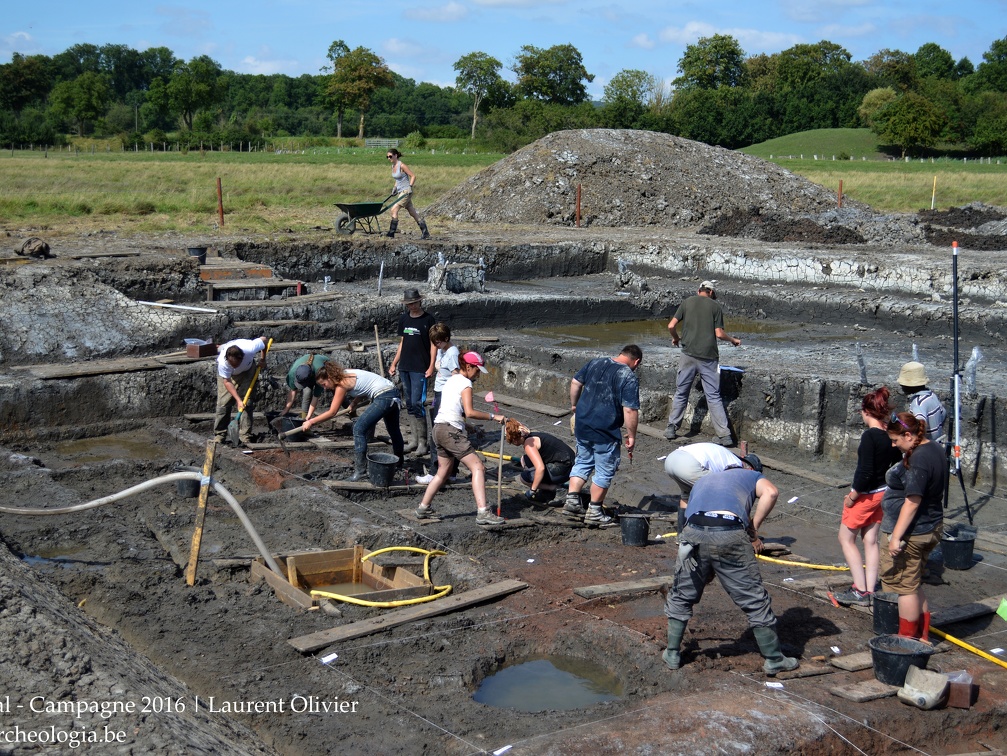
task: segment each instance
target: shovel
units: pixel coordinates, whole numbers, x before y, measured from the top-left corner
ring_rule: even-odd
[[[257,366],[254,373],[248,389],[245,394],[243,401],[243,406],[247,404],[254,389],[263,363],[268,356],[269,350],[274,340],[271,337],[267,343],[263,357]],[[227,431],[228,439],[232,445],[236,447],[240,445],[239,430],[239,424],[242,414],[246,410],[242,409],[237,414],[228,427]]]
[[[303,424],[299,426],[286,431],[281,430],[285,418],[279,417],[271,421],[271,426],[274,430],[281,447],[287,456],[290,456],[289,448],[286,446],[285,439],[288,437],[308,430]],[[339,410],[333,417],[333,419],[341,416],[347,413],[351,408],[347,407]]]

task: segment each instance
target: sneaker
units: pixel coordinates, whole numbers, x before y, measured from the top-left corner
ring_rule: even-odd
[[[489,508],[477,511],[476,525],[501,525],[505,522],[504,518],[498,516]]]
[[[587,512],[587,508],[583,506],[579,493],[568,493],[563,508],[563,512],[568,516],[576,518],[582,518]]]
[[[419,506],[414,513],[415,516],[418,520],[433,519],[437,517],[432,507],[425,507]]]
[[[669,440],[675,440],[677,437],[677,426],[668,425],[664,434],[664,437]]]
[[[420,475],[415,478],[415,481],[417,484],[426,485],[433,481],[435,476],[432,474],[423,474],[425,475]]]
[[[585,524],[601,527],[605,527],[614,523],[614,518],[605,513],[601,505],[594,504],[590,504],[587,509],[584,519]]]
[[[834,594],[836,601],[842,605],[847,606],[853,605],[864,606],[870,606],[872,602],[872,598],[873,594],[869,592],[862,592],[852,586],[847,590],[839,592]]]
[[[726,447],[731,447],[735,445],[734,441],[731,436],[718,436],[713,439],[713,443]]]

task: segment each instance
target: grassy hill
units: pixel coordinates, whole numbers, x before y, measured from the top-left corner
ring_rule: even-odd
[[[867,160],[888,159],[886,155],[878,151],[876,135],[866,128],[859,129],[843,128],[841,129],[819,129],[801,132],[784,136],[742,149],[739,151],[765,159],[777,159],[783,156],[792,156],[796,159],[803,155],[805,159],[812,159],[815,154],[820,159],[830,160],[844,153],[858,160],[865,156]]]

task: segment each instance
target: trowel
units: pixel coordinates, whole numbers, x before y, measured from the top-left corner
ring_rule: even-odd
[[[291,456],[289,450],[285,442],[285,438],[308,430],[303,424],[299,426],[286,431],[281,430],[285,417],[281,416],[273,420],[270,424],[274,430],[281,447],[287,456]],[[345,407],[336,412],[332,419],[339,417],[349,412],[350,407]]]

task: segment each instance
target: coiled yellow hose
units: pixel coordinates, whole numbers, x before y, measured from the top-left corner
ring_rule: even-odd
[[[327,598],[362,606],[381,608],[389,608],[405,606],[432,601],[447,595],[452,589],[452,584],[443,586],[434,586],[435,593],[431,595],[392,601],[372,601],[321,590],[312,590],[309,594],[314,598]],[[394,551],[406,551],[425,555],[423,573],[424,579],[430,583],[429,563],[432,557],[446,555],[446,552],[437,550],[427,550],[416,547],[404,546],[395,546],[384,548],[371,552],[363,557],[360,561],[364,561],[381,554]]]

